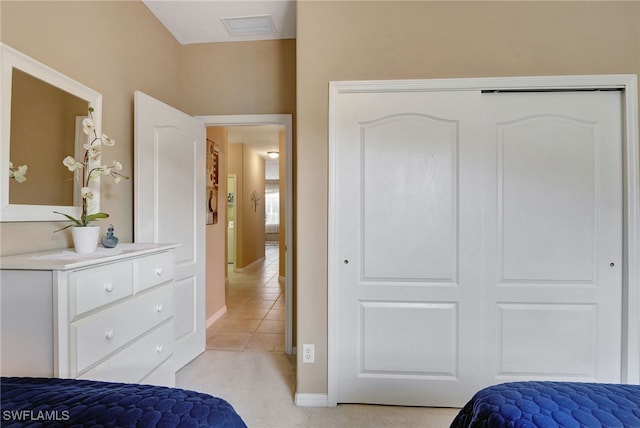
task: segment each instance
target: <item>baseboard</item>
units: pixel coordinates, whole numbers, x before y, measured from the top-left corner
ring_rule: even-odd
[[[227,309],[226,305],[224,305],[210,317],[206,320],[205,328],[209,328],[212,325],[220,318],[226,313]]]
[[[328,394],[312,393],[295,393],[295,402],[296,406],[303,407],[328,407]]]
[[[235,272],[242,272],[246,269],[250,268],[252,266],[265,260],[265,257],[262,257],[247,265],[242,268],[235,268]]]

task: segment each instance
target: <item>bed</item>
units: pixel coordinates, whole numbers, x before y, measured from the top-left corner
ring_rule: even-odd
[[[640,427],[640,386],[636,385],[569,382],[540,382],[530,381],[505,383],[485,388],[477,392],[460,411],[452,423],[450,428],[496,428],[500,427],[529,428],[586,428]]]
[[[84,427],[91,426],[114,427],[212,427],[237,428],[246,427],[242,419],[227,401],[207,394],[182,389],[147,385],[116,383],[82,380],[15,377],[1,377],[0,382],[1,420],[0,424],[4,427],[64,427]]]

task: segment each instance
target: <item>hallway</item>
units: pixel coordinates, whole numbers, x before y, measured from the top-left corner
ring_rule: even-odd
[[[228,282],[226,286],[226,298],[227,312],[211,326],[207,330],[206,349],[242,351],[262,351],[284,353],[285,309],[284,281],[279,280],[278,266],[279,262],[279,245],[268,243],[265,249],[265,259],[249,266],[242,272],[233,272],[233,265],[228,265]]]

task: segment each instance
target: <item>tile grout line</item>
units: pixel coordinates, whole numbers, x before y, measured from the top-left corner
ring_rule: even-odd
[[[227,313],[212,325],[207,332],[207,349],[246,351],[284,352],[284,327],[282,299],[283,284],[279,282],[279,272],[271,267],[279,267],[278,258],[278,245],[267,245],[265,249],[265,260],[259,267],[244,272],[229,272],[229,281],[226,287],[227,295]],[[277,293],[270,293],[264,289],[274,288]],[[259,341],[268,337],[272,342],[267,343]],[[226,332],[225,327],[231,327],[235,323],[236,327]],[[247,311],[246,306],[253,306]],[[267,296],[270,294],[277,294],[277,296]],[[282,312],[280,314],[272,311]]]

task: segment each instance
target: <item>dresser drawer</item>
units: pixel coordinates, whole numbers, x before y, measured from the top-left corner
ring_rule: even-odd
[[[95,268],[74,272],[70,274],[70,284],[72,317],[76,316],[133,294],[133,265],[131,261],[126,261],[102,266]]]
[[[173,258],[173,253],[168,252],[135,259],[134,263],[136,265],[138,289],[139,291],[147,289],[173,279],[174,275],[173,270],[174,259]]]
[[[117,382],[129,382],[138,383],[148,376],[173,355],[173,323],[172,318],[108,359],[82,374],[77,378]]]
[[[79,373],[105,357],[115,352],[125,345],[173,316],[173,283],[169,284],[142,294],[110,307],[99,313],[93,314],[72,323],[71,328],[71,353],[72,373]]]

